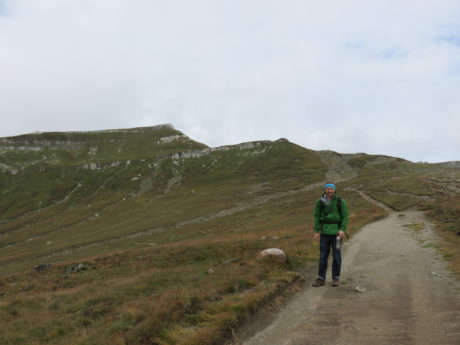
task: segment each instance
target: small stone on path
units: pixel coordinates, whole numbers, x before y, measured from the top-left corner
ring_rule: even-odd
[[[368,290],[364,287],[362,287],[358,285],[359,286],[356,286],[354,290],[357,292],[362,293],[368,292],[366,291]]]

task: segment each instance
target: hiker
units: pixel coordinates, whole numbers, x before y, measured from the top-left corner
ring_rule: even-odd
[[[320,242],[320,254],[319,261],[318,276],[312,286],[317,287],[325,285],[327,266],[330,249],[332,248],[333,259],[332,268],[332,286],[335,287],[339,286],[339,281],[341,266],[341,256],[340,245],[345,233],[348,221],[348,212],[345,200],[336,195],[336,186],[332,183],[327,183],[324,187],[324,192],[321,198],[316,201],[314,213],[314,239]]]

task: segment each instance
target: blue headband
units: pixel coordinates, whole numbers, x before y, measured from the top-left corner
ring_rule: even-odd
[[[335,190],[336,190],[336,186],[334,184],[330,183],[326,184],[324,188],[325,188],[325,189],[330,187],[334,189]]]

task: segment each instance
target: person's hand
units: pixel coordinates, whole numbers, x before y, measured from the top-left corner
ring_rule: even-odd
[[[344,237],[345,233],[344,231],[340,230],[338,233],[339,240],[340,239],[342,239]]]
[[[318,242],[320,238],[320,233],[315,233],[314,236],[315,241],[317,241]]]

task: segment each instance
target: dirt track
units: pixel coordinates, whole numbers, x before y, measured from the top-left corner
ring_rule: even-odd
[[[391,212],[388,217],[365,227],[343,247],[342,285],[336,288],[331,287],[329,268],[327,285],[319,288],[311,288],[311,280],[315,277],[309,277],[305,289],[291,300],[275,317],[273,322],[267,327],[250,331],[253,336],[237,343],[247,345],[346,345],[373,344],[460,345],[460,284],[457,278],[452,277],[435,249],[436,237],[420,212],[407,211],[402,213]],[[366,293],[354,291],[357,286],[366,289]]]

